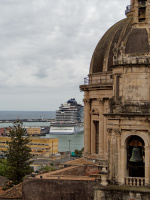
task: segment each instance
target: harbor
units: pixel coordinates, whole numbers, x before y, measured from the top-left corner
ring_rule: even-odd
[[[22,122],[52,122],[56,119],[8,119],[6,120],[5,118],[4,120],[0,120],[0,123],[13,123],[13,122],[18,120]]]
[[[33,137],[42,138],[58,138],[58,152],[68,152],[69,150],[69,142],[70,144],[70,151],[74,153],[75,149],[81,150],[83,148],[84,144],[84,133],[83,131],[79,133],[71,135],[53,135],[49,134],[50,126],[50,124],[54,121],[55,117],[55,111],[10,111],[1,111],[0,114],[0,129],[4,128],[13,127],[13,122],[19,119],[19,120],[23,122],[23,127],[41,127],[41,131],[42,135],[35,136]]]
[[[23,127],[41,127],[41,134],[39,135],[34,136],[34,137],[45,138],[58,138],[58,152],[65,152],[69,151],[69,140],[70,142],[70,151],[73,152],[77,149],[79,150],[83,148],[84,144],[84,133],[83,131],[80,133],[69,135],[53,135],[49,134],[50,127],[50,123],[49,121],[47,122],[35,121],[37,122],[29,121],[31,122],[26,121],[24,122],[23,120]],[[0,129],[11,127],[13,127],[13,121],[11,122],[1,122],[0,125]]]

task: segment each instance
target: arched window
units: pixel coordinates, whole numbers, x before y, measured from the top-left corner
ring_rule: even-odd
[[[138,0],[138,8],[139,6],[138,14],[139,22],[144,22],[146,19],[146,4],[147,0]]]
[[[138,136],[134,135],[129,138],[127,144],[127,166],[128,176],[131,177],[145,177],[145,147],[143,139]]]

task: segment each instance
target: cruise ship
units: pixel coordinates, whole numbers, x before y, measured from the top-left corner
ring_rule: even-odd
[[[56,111],[56,117],[55,122],[51,123],[50,126],[50,134],[69,135],[79,133],[84,131],[84,127],[83,120],[84,119],[83,115],[84,111],[84,107],[80,104],[78,104],[76,100],[74,98],[70,99],[65,103],[60,105],[59,110]]]

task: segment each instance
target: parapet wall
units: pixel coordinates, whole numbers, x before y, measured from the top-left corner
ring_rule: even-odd
[[[101,187],[98,186],[96,187],[95,188],[94,200],[114,200],[112,199],[119,200],[150,200],[150,189],[145,187],[141,187],[123,186],[115,186],[111,185],[113,186]]]
[[[81,200],[90,200],[94,199],[94,187],[96,184],[96,182],[94,181],[82,180],[62,180],[42,179],[38,179],[34,178],[32,179],[27,179],[24,181],[23,188],[23,200],[29,200],[33,199],[38,200],[76,200],[76,199]]]

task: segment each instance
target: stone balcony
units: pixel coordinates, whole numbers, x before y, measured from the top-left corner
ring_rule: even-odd
[[[111,79],[111,71],[109,74],[108,72],[106,73],[90,74],[89,76],[84,78],[84,85],[80,85],[81,92],[82,91],[83,91],[94,88],[112,88],[113,84],[113,79]]]

